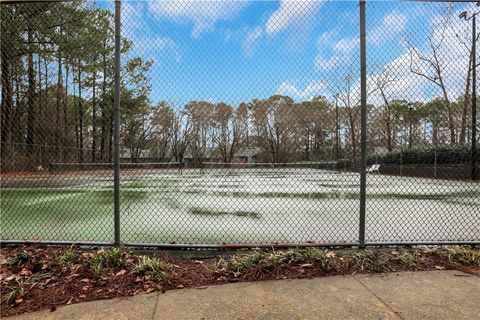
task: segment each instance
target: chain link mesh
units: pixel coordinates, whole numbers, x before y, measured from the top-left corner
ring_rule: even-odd
[[[326,244],[354,244],[358,242],[360,201],[360,67],[359,6],[357,1],[122,1],[121,103],[121,241],[130,244]],[[1,126],[1,239],[7,241],[113,242],[113,139],[114,21],[113,2],[75,1],[1,4]],[[474,3],[396,2],[368,1],[367,6],[367,83],[368,109],[366,237],[367,243],[480,242],[480,185],[471,179],[472,155],[472,26],[470,17],[479,9]]]

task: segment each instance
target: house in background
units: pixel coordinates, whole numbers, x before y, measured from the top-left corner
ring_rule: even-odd
[[[200,150],[196,151],[192,149],[187,149],[184,156],[184,161],[186,164],[199,163],[223,163],[223,158],[218,148],[210,148],[203,148]],[[235,152],[231,162],[245,164],[254,163],[257,161],[257,157],[260,152],[260,148],[252,148],[246,147],[244,148],[240,148]]]

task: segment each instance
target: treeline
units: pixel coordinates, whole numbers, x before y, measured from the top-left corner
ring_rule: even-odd
[[[31,170],[57,162],[112,162],[113,146],[113,118],[114,28],[112,12],[83,1],[49,2],[1,5],[1,12],[1,137],[2,171]],[[360,103],[354,99],[352,77],[345,77],[345,92],[339,92],[337,101],[318,96],[308,101],[298,102],[287,96],[275,95],[265,99],[255,99],[234,106],[223,102],[191,101],[182,107],[163,101],[154,104],[149,98],[152,87],[148,75],[153,62],[132,54],[132,41],[122,38],[121,101],[122,114],[121,123],[122,155],[128,153],[129,161],[138,162],[143,157],[160,161],[184,162],[187,153],[199,162],[204,161],[209,150],[216,150],[223,162],[231,162],[240,150],[251,149],[258,150],[257,161],[266,162],[320,161],[346,159],[355,163],[359,157],[360,136]],[[384,86],[394,80],[385,78],[372,89],[383,96],[383,105],[368,105],[368,153],[385,154],[399,149],[470,143],[469,118],[471,103],[467,93],[454,101],[449,97],[442,96],[425,103],[416,102],[412,105],[402,100],[388,100]]]
[[[351,107],[341,105],[336,109],[335,103],[321,96],[299,103],[287,96],[276,95],[265,99],[257,99],[234,106],[224,103],[213,103],[205,101],[192,101],[181,109],[176,108],[163,101],[155,106],[146,106],[145,113],[136,120],[127,115],[123,124],[123,145],[130,150],[130,161],[137,162],[141,156],[143,151],[148,150],[148,155],[143,155],[160,161],[170,161],[183,162],[187,150],[197,163],[208,158],[207,151],[213,149],[218,151],[223,162],[229,162],[244,148],[254,148],[258,150],[257,161],[279,163],[305,161],[329,161],[339,159],[344,159],[355,163],[359,158],[360,126],[360,109],[358,105]],[[420,149],[435,146],[458,146],[463,151],[470,142],[468,135],[463,143],[450,144],[451,134],[448,124],[446,102],[439,98],[425,103],[416,103],[409,105],[407,101],[397,100],[390,101],[388,110],[383,106],[368,105],[368,153],[381,155],[392,154],[396,150]],[[451,103],[453,117],[460,122],[463,108],[456,108],[456,104],[463,104],[462,98],[458,102]],[[457,138],[461,131],[459,126],[454,130]]]
[[[65,2],[44,2],[17,4],[1,3],[1,137],[2,171],[33,169],[39,165],[54,162],[108,162],[112,160],[113,140],[113,116],[114,24],[112,12],[98,7],[91,2],[77,0]],[[128,60],[122,67],[122,94],[126,100],[138,101],[140,108],[150,88],[143,85],[146,79],[145,73],[152,63],[137,57]],[[131,41],[122,38],[122,54],[128,54],[132,47]]]

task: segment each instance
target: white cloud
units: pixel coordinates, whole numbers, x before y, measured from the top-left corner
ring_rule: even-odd
[[[384,16],[381,22],[371,30],[367,34],[367,39],[370,44],[380,45],[386,41],[393,39],[399,35],[403,31],[404,31],[408,21],[406,15],[394,9],[393,11]]]
[[[359,46],[359,38],[357,37],[353,37],[351,38],[345,38],[341,39],[333,45],[333,50],[338,53],[342,53],[346,54],[350,53],[356,48]]]
[[[182,56],[181,51],[179,46],[172,38],[159,36],[155,37],[140,37],[135,40],[133,54],[137,54],[143,56],[150,59],[154,59],[160,52],[164,53],[171,54],[176,62],[180,62]]]
[[[406,49],[404,52],[387,64],[380,70],[376,74],[372,74],[367,77],[367,91],[374,92],[368,96],[368,102],[374,104],[383,104],[383,100],[378,89],[379,84],[384,83],[384,91],[386,98],[390,101],[395,100],[419,101],[424,100],[423,93],[424,88],[428,84],[425,78],[417,76],[410,71],[410,57],[413,49]]]
[[[181,58],[181,55],[179,47],[176,42],[172,39],[168,37],[157,37],[154,42],[156,46],[157,49],[161,51],[170,50],[170,51],[173,55],[177,63],[178,62],[179,62]]]
[[[318,11],[325,1],[313,1],[305,0],[301,1],[289,0],[282,0],[278,9],[274,12],[272,14],[267,21],[265,28],[266,34],[273,35],[278,33],[295,24],[301,23],[304,24],[306,18],[315,16]]]
[[[246,56],[249,57],[253,56],[254,52],[254,46],[258,43],[261,38],[263,34],[263,29],[260,27],[256,27],[249,31],[244,39],[242,43],[243,50]]]
[[[314,63],[317,70],[329,70],[344,66],[353,59],[350,58],[355,55],[354,51],[358,49],[360,41],[358,36],[340,38],[336,41],[334,40],[336,35],[338,35],[338,30],[332,30],[323,33],[319,38],[317,44],[319,52],[315,58]],[[395,10],[384,16],[380,23],[371,30],[367,32],[367,38],[370,44],[380,45],[388,39],[394,38],[405,29],[407,22],[406,16]]]
[[[350,59],[349,55],[343,54],[345,55],[334,55],[328,58],[323,57],[322,55],[318,55],[315,59],[315,67],[320,70],[331,70],[337,67],[345,64],[349,62],[351,60]]]
[[[336,30],[329,30],[331,31],[326,31],[322,33],[317,42],[317,47],[326,47],[330,46],[333,40],[332,40],[338,33],[338,31]]]
[[[325,94],[325,90],[327,87],[326,83],[312,81],[303,89],[299,89],[294,85],[284,80],[278,87],[276,93],[282,95],[286,95],[301,101],[310,100],[316,96],[320,95]]]
[[[243,41],[242,45],[246,56],[251,57],[254,53],[253,46],[260,41],[262,37],[272,37],[283,32],[290,31],[285,42],[285,47],[289,50],[293,51],[301,47],[305,44],[314,25],[317,13],[326,1],[324,0],[280,0],[280,6],[267,18],[265,23],[254,28],[247,32]]]
[[[353,54],[353,50],[358,47],[359,43],[359,39],[355,37],[351,37],[343,38],[335,42],[331,40],[332,35],[324,33],[320,38],[318,42],[319,52],[315,58],[314,63],[317,70],[331,70],[340,66],[344,66],[351,61],[351,57]],[[331,53],[328,57],[324,53],[325,49],[331,49]]]
[[[229,20],[236,16],[239,12],[250,4],[250,2],[244,1],[217,1],[185,0],[173,0],[169,1],[152,1],[148,2],[148,9],[155,14],[157,18],[168,18],[178,23],[193,22],[194,26],[191,34],[193,38],[198,38],[205,33],[213,31],[216,23],[220,21]]]

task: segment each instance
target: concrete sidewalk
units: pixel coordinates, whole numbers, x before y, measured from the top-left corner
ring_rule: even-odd
[[[61,307],[54,312],[45,311],[13,317],[9,319],[149,319],[278,319],[480,319],[480,277],[456,271],[432,271],[434,272],[395,273],[384,275],[367,275],[261,282],[231,284],[204,288],[168,291],[164,294],[157,293],[141,295],[130,298],[96,301]]]

